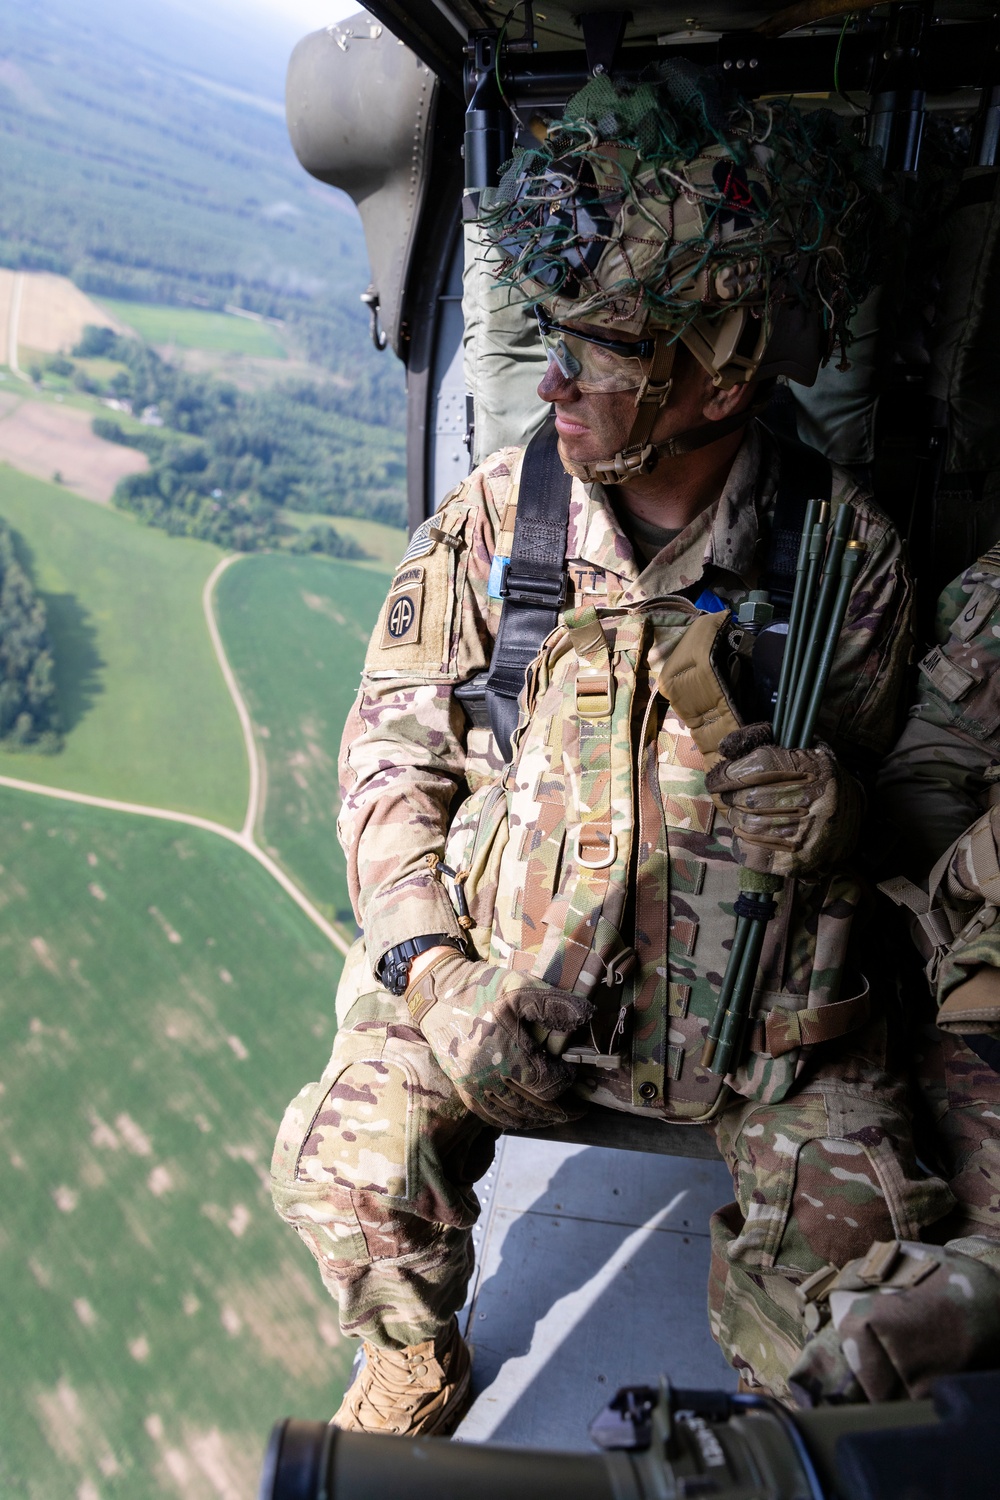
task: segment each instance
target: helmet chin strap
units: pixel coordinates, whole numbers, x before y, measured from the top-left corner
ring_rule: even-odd
[[[636,414],[625,444],[611,459],[577,462],[563,460],[563,466],[571,475],[585,482],[620,486],[643,474],[651,472],[664,454],[671,457],[698,450],[719,440],[746,424],[762,406],[755,405],[726,419],[653,443],[651,437],[661,411],[668,403],[673,383],[672,375],[678,340],[658,330],[650,370],[635,395]]]

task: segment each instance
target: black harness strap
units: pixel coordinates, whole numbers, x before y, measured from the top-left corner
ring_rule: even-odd
[[[518,701],[528,671],[546,637],[556,626],[569,594],[566,552],[572,479],[559,460],[554,417],[550,417],[528,445],[523,457],[511,555],[501,592],[504,604],[484,691],[489,723],[505,761],[511,758],[511,738],[517,723]],[[832,470],[827,458],[784,432],[771,432],[779,448],[780,470],[773,517],[760,586],[769,592],[778,619],[788,619],[795,578],[797,557],[807,500],[831,498]],[[481,677],[473,684],[463,685],[470,700]]]
[[[767,591],[775,608],[775,618],[788,620],[794,590],[798,553],[808,499],[830,500],[832,492],[832,471],[830,463],[821,453],[782,431],[775,430],[764,421],[779,450],[779,478],[763,571],[758,587]]]
[[[505,762],[511,759],[511,738],[517,723],[519,696],[524,686],[527,670],[536,657],[544,639],[554,629],[568,596],[568,571],[566,561],[569,508],[572,480],[559,459],[554,416],[550,417],[529,443],[523,456],[511,556],[501,588],[503,607],[485,690],[490,725]]]

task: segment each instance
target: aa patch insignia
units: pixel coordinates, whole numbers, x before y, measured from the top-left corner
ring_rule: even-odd
[[[419,644],[423,599],[423,582],[418,580],[394,588],[389,595],[386,605],[381,643],[381,649]]]

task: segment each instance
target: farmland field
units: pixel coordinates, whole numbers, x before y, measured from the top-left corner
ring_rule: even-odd
[[[222,553],[209,543],[169,536],[0,464],[0,514],[11,524],[21,556],[46,604],[56,660],[58,703],[67,733],[64,749],[55,755],[0,753],[0,771],[9,776],[127,801],[147,802],[241,826],[249,776],[238,720],[211,647],[200,600],[204,582]]]
[[[367,554],[366,559],[353,565],[389,574],[394,571],[406,547],[408,535],[404,530],[360,517],[299,512],[285,509],[280,512],[281,521],[300,531],[313,524],[332,524],[339,533],[356,541]]]
[[[335,831],[338,796],[336,762],[343,725],[356,692],[366,647],[386,589],[382,579],[351,564],[325,559],[270,554],[245,558],[221,576],[216,593],[220,634],[248,705],[266,765],[266,805],[258,839],[303,887],[326,914],[351,925],[344,862]]]
[[[332,1001],[340,957],[247,854],[207,833],[0,789],[0,962],[7,977],[0,1014],[0,1191],[5,1207],[0,1243],[0,1337],[12,1357],[0,1362],[0,1400],[4,1413],[0,1493],[32,1500],[177,1500],[242,1500],[252,1494],[270,1422],[292,1411],[314,1420],[331,1414],[351,1361],[308,1255],[273,1212],[264,1182],[273,1136],[286,1101],[323,1067],[333,1035]]]
[[[143,471],[149,466],[143,454],[103,440],[92,432],[90,412],[78,406],[29,398],[19,400],[19,392],[0,392],[0,461],[49,481],[58,473],[61,483],[87,499],[106,504],[111,500],[116,485],[125,475]]]
[[[134,330],[143,340],[158,346],[170,346],[277,359],[284,359],[286,351],[277,330],[269,324],[229,314],[197,309],[101,298],[101,305],[109,310],[118,321]]]

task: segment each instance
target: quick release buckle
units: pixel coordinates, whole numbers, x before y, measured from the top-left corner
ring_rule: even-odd
[[[562,569],[557,576],[516,572],[513,560],[508,566],[500,586],[500,599],[531,607],[560,611],[567,603],[569,580],[567,572]]]

